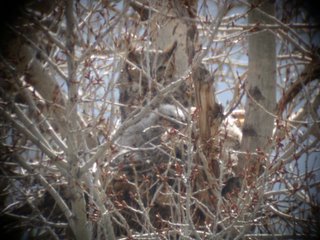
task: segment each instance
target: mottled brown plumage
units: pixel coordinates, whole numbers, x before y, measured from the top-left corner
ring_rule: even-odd
[[[143,106],[159,93],[159,91],[169,84],[174,80],[175,72],[174,64],[175,50],[177,46],[176,41],[169,48],[163,51],[155,51],[129,50],[126,61],[123,68],[118,81],[120,95],[119,102],[123,105],[120,107],[121,117],[123,121],[137,108]],[[166,103],[175,104],[173,98],[181,103],[184,107],[190,107],[190,93],[188,96],[188,84],[186,83],[180,86],[174,93],[169,96],[164,96],[162,103]]]

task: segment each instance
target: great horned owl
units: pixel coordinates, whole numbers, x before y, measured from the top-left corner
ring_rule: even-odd
[[[122,105],[120,109],[122,121],[124,121],[135,108],[143,106],[163,88],[172,82],[175,73],[174,60],[174,54],[177,46],[177,42],[174,42],[169,48],[163,51],[147,51],[129,50],[126,61],[120,75],[118,82],[119,90],[120,94],[119,101]],[[188,107],[189,103],[186,93],[188,88],[187,84],[183,84],[171,95],[166,97],[165,96],[161,103],[173,103],[173,97],[180,102],[183,106]]]

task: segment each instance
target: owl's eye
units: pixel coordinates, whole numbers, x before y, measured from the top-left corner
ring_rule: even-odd
[[[157,73],[161,73],[165,71],[166,69],[166,67],[162,65],[157,68]]]
[[[165,75],[166,67],[163,65],[162,65],[158,67],[156,73],[156,77],[159,78],[163,77]]]

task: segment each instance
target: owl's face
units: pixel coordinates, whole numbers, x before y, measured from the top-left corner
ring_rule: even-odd
[[[176,44],[164,51],[146,51],[130,50],[128,54],[126,62],[119,79],[120,101],[121,104],[126,105],[121,108],[121,116],[123,120],[127,118],[130,113],[137,107],[142,106],[158,93],[162,87],[171,82],[174,72],[173,55]]]
[[[171,46],[171,47],[164,51],[151,50],[149,51],[143,51],[133,50],[129,52],[127,62],[127,69],[132,75],[136,79],[147,81],[152,81],[156,80],[158,83],[160,79],[161,80],[171,78],[173,74],[174,70],[173,57],[174,59],[174,51],[176,47],[176,43]]]

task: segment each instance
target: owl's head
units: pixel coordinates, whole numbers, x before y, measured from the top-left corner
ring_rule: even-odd
[[[128,56],[126,62],[128,71],[137,79],[144,80],[144,79],[149,80],[149,79],[158,81],[164,78],[171,78],[173,74],[174,70],[173,58],[175,50],[176,50],[177,42],[174,42],[170,47],[162,51],[158,50],[129,49]]]

